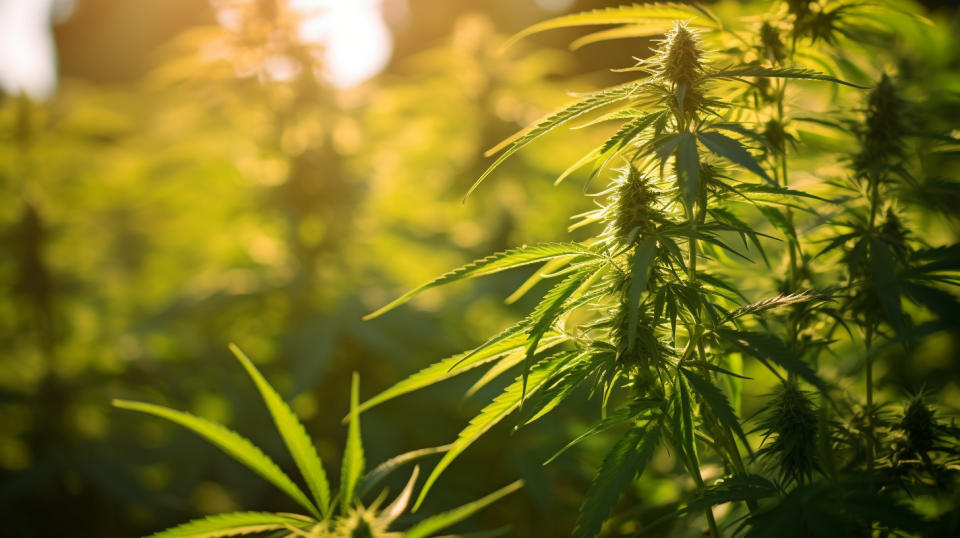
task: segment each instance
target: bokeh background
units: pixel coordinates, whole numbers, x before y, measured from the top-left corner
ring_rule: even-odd
[[[549,16],[619,3],[599,0],[164,0],[0,0],[0,530],[2,536],[141,536],[201,514],[238,509],[291,509],[269,485],[188,432],[108,406],[115,396],[161,403],[224,422],[266,449],[285,469],[290,466],[255,389],[226,350],[230,341],[244,349],[303,418],[331,471],[340,459],[350,371],[361,373],[361,397],[369,397],[429,363],[479,343],[530,307],[529,298],[510,305],[503,301],[527,276],[513,273],[425,294],[400,311],[366,323],[360,317],[399,293],[471,259],[518,244],[579,237],[566,232],[568,216],[593,207],[576,180],[552,187],[552,181],[605,132],[586,128],[546,139],[510,161],[464,205],[460,197],[490,161],[482,153],[513,132],[568,99],[568,91],[585,91],[624,79],[607,70],[647,54],[651,42],[636,38],[568,52],[573,33],[558,30],[498,53],[504,37]],[[492,528],[509,522],[518,536],[564,536],[606,444],[602,437],[544,469],[541,463],[589,420],[586,401],[516,434],[505,423],[466,453],[435,487],[423,512],[448,509],[523,477],[528,487],[473,518],[468,528]],[[362,416],[368,461],[374,464],[400,452],[449,442],[496,386],[465,400],[468,378],[405,397]],[[938,25],[906,46],[900,70],[908,83],[931,94],[955,92],[960,60],[956,39],[960,25],[950,1],[923,4]],[[887,371],[888,382],[960,391],[956,342],[946,341],[904,371]],[[647,498],[672,501],[680,486],[656,480],[640,483]],[[954,221],[935,223],[943,237],[959,235]],[[943,106],[945,124],[957,120],[957,110]]]

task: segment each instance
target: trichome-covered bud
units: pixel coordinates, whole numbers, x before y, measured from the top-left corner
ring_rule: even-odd
[[[885,73],[876,87],[870,92],[867,111],[865,138],[864,143],[878,154],[902,157],[903,147],[901,139],[905,131],[903,104],[892,81]]]
[[[701,57],[703,53],[700,47],[699,39],[685,24],[677,23],[671,31],[667,33],[664,45],[660,52],[662,71],[664,78],[677,85],[684,83],[690,88],[698,81],[702,73]]]
[[[781,122],[771,119],[765,123],[764,127],[763,134],[771,146],[781,153],[785,151],[786,143],[788,139],[788,136]]]
[[[635,240],[652,231],[655,226],[655,206],[657,195],[647,179],[632,165],[628,170],[615,180],[611,202],[613,211],[611,224],[615,238],[622,244]]]
[[[761,429],[765,430],[765,439],[772,437],[772,441],[757,453],[774,459],[780,470],[783,479],[803,483],[811,478],[814,471],[819,469],[817,443],[819,430],[817,409],[809,394],[799,388],[795,382],[787,381],[782,384],[769,408],[761,425]]]
[[[854,166],[863,175],[882,170],[904,158],[904,147],[902,138],[906,130],[904,103],[897,93],[895,86],[885,73],[879,83],[869,94],[864,127],[861,132],[861,150],[855,159]]]
[[[626,304],[622,304],[615,315],[611,332],[611,339],[617,350],[618,362],[625,366],[638,366],[646,368],[659,362],[662,355],[661,345],[656,336],[652,324],[641,314],[638,319],[632,344],[629,340],[630,333],[629,322],[629,315]]]
[[[934,411],[928,407],[921,397],[917,396],[910,401],[904,412],[904,416],[896,427],[905,433],[907,440],[907,445],[906,449],[910,456],[924,455],[932,449],[938,437],[937,428],[934,416]]]
[[[888,208],[885,217],[884,221],[881,226],[881,232],[888,243],[899,256],[905,256],[907,249],[907,230],[900,218],[892,208]]]
[[[781,39],[779,31],[767,22],[764,22],[760,29],[761,51],[766,58],[772,63],[776,64],[780,64],[786,59],[787,55],[785,45]]]
[[[678,22],[666,35],[655,55],[654,62],[657,76],[669,84],[676,97],[674,106],[678,105],[685,115],[689,115],[698,109],[703,98],[702,91],[697,87],[703,75],[702,58],[703,54],[698,36],[684,24]]]

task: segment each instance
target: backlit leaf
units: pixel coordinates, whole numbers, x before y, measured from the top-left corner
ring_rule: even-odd
[[[330,504],[330,493],[328,480],[320,458],[311,440],[304,427],[290,408],[270,385],[253,364],[237,346],[231,344],[230,349],[254,381],[286,446],[294,460],[310,490],[322,514],[326,517]]]
[[[403,533],[404,538],[424,538],[435,535],[435,533],[459,522],[500,499],[520,489],[523,485],[523,481],[517,481],[482,498],[457,508],[428,518]]]
[[[464,198],[465,201],[479,185],[501,164],[512,155],[531,142],[570,120],[597,109],[631,97],[640,87],[640,83],[629,83],[596,92],[589,95],[581,100],[566,106],[553,113],[527,130],[523,131],[516,139],[508,139],[506,149],[481,175],[470,188]],[[502,146],[497,146],[490,151],[496,153]]]
[[[359,374],[354,371],[351,384],[350,409],[347,440],[342,461],[340,492],[341,496],[341,508],[345,513],[352,507],[357,485],[364,471],[365,463],[360,428],[358,395],[359,391]]]
[[[263,512],[236,512],[208,516],[202,519],[197,519],[151,535],[147,538],[215,538],[256,534],[277,530],[283,530],[291,527],[302,530],[318,522],[292,514],[282,514]]]
[[[558,17],[530,26],[510,38],[503,47],[507,48],[523,38],[536,33],[555,29],[595,25],[628,24],[649,24],[655,20],[661,20],[664,33],[672,27],[675,20],[692,20],[692,25],[720,26],[716,18],[705,9],[695,5],[662,2],[655,3],[626,5],[604,8]]]
[[[123,400],[114,400],[113,405],[119,408],[147,413],[176,423],[203,437],[275,486],[317,518],[322,517],[319,511],[294,482],[267,456],[258,448],[245,438],[221,425],[196,416],[157,405],[147,403]]]
[[[527,376],[518,378],[490,403],[480,411],[460,433],[447,452],[428,477],[414,506],[414,512],[418,509],[435,482],[452,461],[491,428],[519,407],[524,395],[525,384],[527,394],[534,394],[575,354],[570,352],[562,352],[543,360],[532,368]]]
[[[518,267],[565,256],[577,256],[598,257],[598,254],[578,243],[544,243],[535,245],[520,247],[495,254],[473,262],[445,274],[408,292],[387,305],[364,317],[364,319],[372,319],[402,304],[423,291],[461,280],[479,277]]]
[[[791,67],[767,68],[769,67],[750,67],[732,68],[712,73],[707,75],[708,78],[720,78],[761,77],[811,80],[826,81],[863,89],[867,87],[838,79],[813,70],[801,68]]]

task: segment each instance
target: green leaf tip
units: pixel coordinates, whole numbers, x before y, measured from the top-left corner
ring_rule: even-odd
[[[351,386],[349,423],[348,428],[348,434],[342,462],[341,479],[341,508],[345,511],[349,510],[353,503],[358,483],[363,475],[365,464],[360,428],[359,410],[359,376],[358,372],[353,372]]]
[[[529,245],[500,252],[474,261],[444,274],[431,281],[417,287],[379,309],[363,317],[364,320],[369,320],[377,317],[405,303],[418,294],[429,289],[457,281],[484,276],[510,269],[565,256],[579,256],[600,257],[597,253],[585,246],[575,242],[563,243],[554,242]]]
[[[404,533],[405,538],[425,538],[464,519],[504,497],[520,489],[524,484],[523,480],[518,480],[480,499],[446,512],[427,518]]]
[[[322,518],[320,511],[295,483],[265,454],[256,446],[248,440],[235,432],[219,424],[188,413],[181,412],[162,406],[148,403],[124,400],[114,400],[114,405],[121,408],[153,415],[183,426],[204,438],[275,486],[315,517]]]
[[[330,487],[322,462],[305,428],[293,411],[267,381],[248,357],[232,342],[228,347],[247,372],[257,387],[279,433],[283,441],[309,488],[314,500],[325,518],[329,515],[330,497]]]

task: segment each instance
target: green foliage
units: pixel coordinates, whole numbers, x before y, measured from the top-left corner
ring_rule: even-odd
[[[360,425],[358,407],[359,375],[354,373],[351,386],[350,409],[347,440],[342,463],[340,507],[345,511],[353,504],[358,483],[363,473],[365,464],[360,433]]]
[[[321,461],[306,431],[292,410],[286,404],[278,393],[276,393],[252,363],[238,347],[231,345],[231,350],[254,381],[262,397],[268,408],[280,435],[289,450],[312,494],[315,505],[320,508],[323,516],[327,516],[330,504],[330,495],[329,484]],[[351,438],[360,434],[354,432],[353,423],[351,423]],[[342,504],[349,506],[349,499]],[[357,382],[355,377],[354,386]]]
[[[621,424],[628,427],[603,460],[582,504],[574,536],[615,533],[615,524],[603,525],[629,487],[661,448],[673,454],[696,488],[693,501],[661,522],[702,512],[709,535],[721,535],[713,505],[743,501],[748,513],[733,533],[777,535],[790,516],[803,521],[788,532],[826,532],[823,521],[832,521],[830,533],[919,532],[924,524],[878,461],[879,453],[891,454],[891,430],[878,414],[872,367],[880,335],[907,348],[922,337],[906,314],[940,319],[956,313],[954,262],[924,265],[935,285],[915,284],[918,249],[892,197],[896,185],[918,183],[906,142],[905,104],[885,74],[869,96],[864,129],[851,118],[848,133],[829,131],[831,145],[798,162],[802,141],[790,108],[791,98],[821,99],[829,91],[837,108],[809,121],[830,129],[845,128],[831,117],[856,112],[864,85],[846,79],[864,80],[866,65],[855,68],[837,49],[824,50],[823,42],[869,48],[848,30],[870,17],[888,21],[875,6],[823,2],[817,9],[787,1],[759,18],[727,21],[695,6],[648,4],[602,9],[543,22],[518,33],[516,39],[550,29],[594,25],[620,25],[575,41],[575,47],[604,40],[662,34],[658,47],[626,71],[646,76],[586,95],[496,146],[502,153],[468,190],[468,195],[512,154],[571,120],[583,117],[583,125],[620,122],[615,132],[560,175],[558,182],[593,161],[587,180],[609,176],[599,209],[578,215],[573,229],[603,224],[587,244],[591,254],[549,261],[531,283],[557,278],[526,317],[479,347],[526,341],[527,357],[504,359],[479,381],[481,385],[519,365],[522,375],[475,417],[428,480],[418,503],[453,459],[509,413],[525,404],[517,429],[568,402],[580,386],[599,399],[602,418],[556,454]],[[821,357],[850,353],[857,332],[866,343],[866,405],[852,404],[850,386]],[[762,383],[779,389],[761,408],[756,428],[748,433],[742,413],[744,386],[759,396],[764,385],[743,374],[743,355],[770,371]],[[813,169],[816,159],[842,161],[850,170],[831,170],[826,190],[813,186],[791,187],[792,179]],[[769,271],[761,286],[748,281],[755,262],[730,239],[740,236],[744,251],[759,251]],[[528,371],[548,332],[562,335],[562,349]],[[813,239],[829,242],[821,255],[853,245],[841,259],[813,257],[807,253]],[[851,133],[862,151],[851,160],[837,154]],[[930,431],[915,404],[910,415],[917,432]],[[718,482],[703,478],[708,464],[721,467]],[[924,336],[946,328],[946,321],[930,321]],[[420,383],[402,382],[418,389],[441,380],[437,375]],[[855,482],[857,493],[830,497]],[[900,455],[916,445],[906,433]],[[637,514],[629,510],[615,519],[619,525]],[[854,230],[832,239],[829,234],[845,227]],[[819,404],[800,383],[816,388]],[[955,492],[955,479],[938,482]],[[834,421],[827,408],[842,406]],[[763,221],[781,237],[763,232]],[[908,297],[922,310],[905,308]],[[423,287],[447,282],[446,276]]]
[[[157,537],[215,537],[236,536],[275,530],[287,532],[283,536],[300,536],[304,534],[327,537],[386,536],[387,529],[404,510],[409,502],[418,472],[416,468],[402,493],[382,511],[377,510],[386,492],[369,506],[362,505],[357,494],[359,484],[370,487],[401,464],[437,452],[431,449],[417,451],[389,460],[364,477],[364,456],[360,431],[358,405],[359,377],[354,373],[351,390],[350,422],[344,454],[338,499],[341,515],[333,517],[329,491],[318,509],[294,483],[259,449],[241,436],[215,423],[157,405],[118,400],[113,403],[116,407],[152,414],[179,424],[202,436],[275,485],[309,512],[312,517],[281,513],[246,512],[218,515],[190,522],[153,535]],[[244,354],[234,346],[230,347],[257,386],[266,405],[273,416],[281,438],[300,468],[306,483],[327,485],[325,472],[302,424]],[[522,486],[518,481],[483,498],[445,513],[426,519],[409,530],[407,535],[427,536],[457,523]]]
[[[408,514],[409,504],[434,512],[523,476],[524,494],[485,513],[484,527],[509,524],[517,535],[954,536],[960,534],[957,407],[960,258],[958,242],[958,23],[947,8],[930,16],[912,1],[717,1],[709,5],[647,2],[560,15],[505,39],[491,23],[537,13],[532,1],[483,6],[489,14],[451,18],[469,5],[412,0],[386,75],[349,90],[323,83],[322,48],[304,40],[287,0],[214,2],[220,24],[189,28],[153,56],[146,77],[109,84],[67,78],[47,103],[0,95],[0,272],[8,286],[0,305],[0,510],[7,533],[18,536],[140,534],[199,516],[158,536],[363,536],[432,535],[518,488],[518,482],[435,518]],[[577,31],[578,58],[522,42],[540,31]],[[260,394],[267,412],[222,360],[232,339],[261,359],[256,365],[232,348]],[[400,483],[392,473],[426,456],[440,459],[418,492],[419,467]],[[108,410],[112,397],[122,406],[182,424],[186,432]],[[191,429],[255,472],[190,441]],[[324,418],[345,412],[346,447],[329,443],[345,427]],[[130,400],[158,401],[163,392],[190,413]],[[339,458],[341,471],[332,490],[323,464]],[[303,512],[239,512],[250,505]],[[357,377],[377,391],[361,402]],[[568,237],[557,237],[572,213]],[[424,357],[447,357],[424,368]]]
[[[243,535],[282,530],[296,529],[310,522],[309,518],[302,518],[292,514],[288,515],[263,512],[239,512],[235,513],[220,514],[189,522],[167,530],[152,534],[150,538],[212,538]]]
[[[263,477],[316,517],[321,517],[317,508],[291,479],[267,456],[258,448],[249,441],[236,433],[216,423],[185,413],[153,404],[120,400],[114,400],[114,406],[121,408],[150,414],[169,420],[185,427],[205,438],[244,465]]]
[[[414,289],[387,305],[365,317],[365,319],[372,319],[402,304],[418,294],[429,289],[460,280],[478,277],[559,257],[596,257],[595,253],[580,245],[571,243],[549,243],[545,244],[522,247],[490,256],[449,272],[425,284]]]
[[[620,496],[636,475],[647,465],[659,440],[659,428],[654,419],[649,426],[634,426],[617,442],[606,456],[591,485],[572,536],[593,536],[597,535]]]

